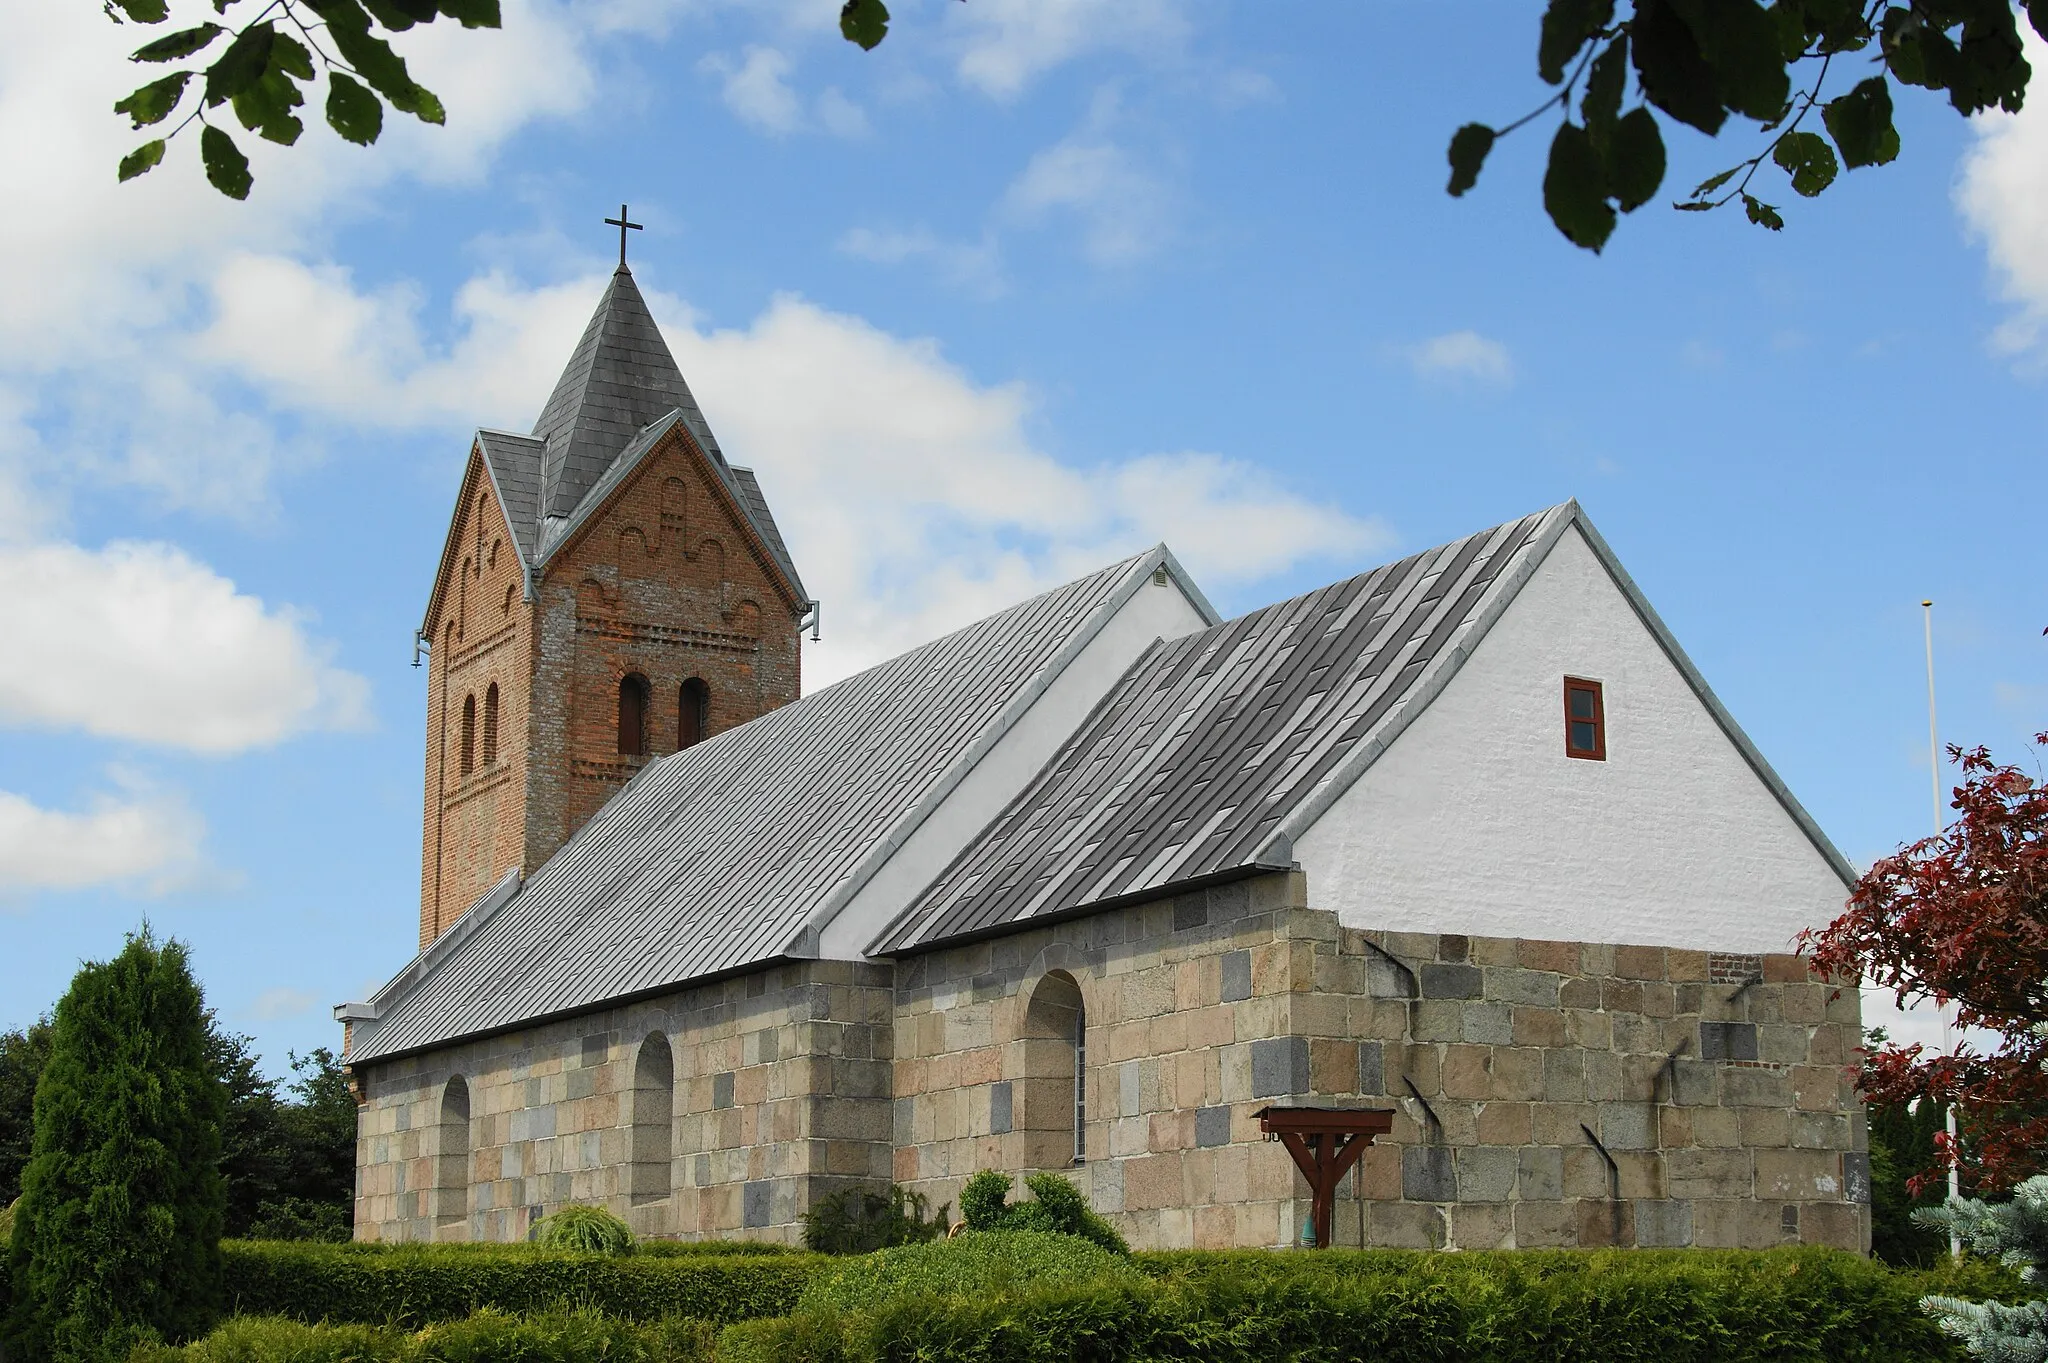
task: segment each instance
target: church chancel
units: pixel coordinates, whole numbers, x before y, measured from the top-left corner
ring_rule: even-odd
[[[1811,979],[1791,944],[1839,910],[1850,868],[1728,713],[1576,502],[1555,506],[1225,621],[1165,545],[1154,546],[817,692],[800,692],[800,637],[814,609],[758,479],[722,452],[622,259],[619,267],[532,433],[477,432],[422,625],[429,690],[419,954],[369,1000],[339,1007],[361,1106],[356,1235],[373,1239],[521,1240],[536,1217],[573,1202],[606,1205],[647,1236],[797,1240],[805,1208],[845,1186],[898,1184],[948,1203],[976,1170],[1062,1170],[1139,1247],[1269,1246],[1300,1241],[1312,1191],[1270,1115],[1292,1109],[1386,1113],[1338,1126],[1386,1130],[1353,1148],[1312,1222],[1335,1244],[1455,1247],[1868,1244],[1865,1119],[1845,1070],[1859,1040],[1858,998]]]

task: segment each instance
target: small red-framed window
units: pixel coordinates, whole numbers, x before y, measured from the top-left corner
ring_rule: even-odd
[[[1604,701],[1602,683],[1593,680],[1566,677],[1563,686],[1566,751],[1568,757],[1590,760],[1606,760]]]

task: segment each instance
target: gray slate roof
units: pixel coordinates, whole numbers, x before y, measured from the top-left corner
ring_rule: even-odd
[[[370,1000],[377,1017],[357,1023],[351,1058],[373,1060],[596,1006],[813,949],[814,925],[852,894],[885,850],[897,846],[1019,711],[1018,699],[1060,666],[1165,559],[1163,547],[1105,568],[649,765],[511,898],[482,899],[448,935],[460,949],[431,948]]]
[[[672,410],[681,410],[713,462],[724,463],[723,457],[627,266],[620,264],[536,425],[532,434],[546,444],[541,473],[543,517],[569,516],[613,461],[640,432]]]
[[[476,442],[508,518],[521,559],[531,569],[539,569],[677,420],[683,423],[760,537],[800,602],[808,598],[754,472],[729,466],[628,269],[622,264],[614,275],[531,435],[481,429]]]
[[[1576,511],[1568,504],[1473,535],[1154,648],[1138,660],[1044,771],[872,949],[884,953],[917,949],[1184,883],[1293,861],[1291,843],[1278,833],[1283,820],[1328,783],[1347,757],[1396,716],[1439,659],[1471,644],[1491,589],[1527,557],[1542,528]]]

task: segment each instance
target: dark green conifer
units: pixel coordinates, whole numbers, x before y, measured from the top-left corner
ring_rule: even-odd
[[[156,943],[146,925],[112,961],[84,965],[54,1013],[50,1055],[35,1092],[34,1139],[10,1254],[13,1300],[6,1327],[9,1354],[18,1359],[78,1363],[124,1359],[134,1344],[154,1337],[176,1342],[205,1332],[217,1312],[221,1287],[220,1239],[226,1202],[219,1162],[225,1096],[209,1062],[206,1010],[181,942]]]

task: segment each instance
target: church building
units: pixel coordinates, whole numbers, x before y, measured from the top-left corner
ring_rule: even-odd
[[[356,1236],[384,1240],[521,1240],[537,1218],[572,1202],[608,1206],[646,1237],[799,1239],[805,1209],[841,1188],[896,1183],[946,1204],[976,1170],[1061,1171],[1139,1248],[1273,1246],[1302,1240],[1310,1186],[1259,1114],[1289,1108],[1379,1110],[1392,1121],[1336,1190],[1334,1243],[1421,1247],[1868,1245],[1866,1120],[1849,1073],[1860,1037],[1858,995],[1812,979],[1793,942],[1840,911],[1852,871],[1703,679],[1576,502],[1563,503],[1226,621],[1164,544],[1142,551],[809,695],[800,690],[800,638],[817,617],[758,479],[726,458],[622,262],[531,434],[477,433],[419,633],[430,663],[419,953],[367,1001],[337,1007],[360,1104]]]

